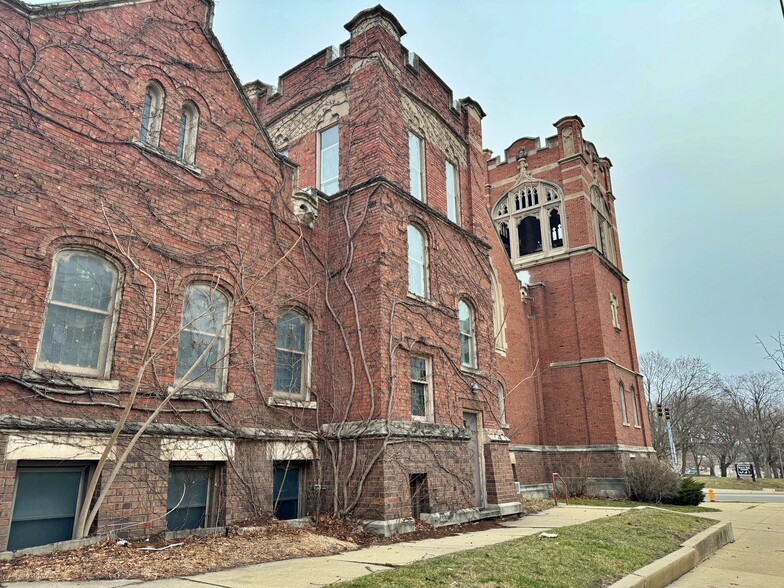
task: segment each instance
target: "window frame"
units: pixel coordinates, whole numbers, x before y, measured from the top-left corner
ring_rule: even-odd
[[[322,128],[317,131],[317,152],[318,156],[317,163],[317,179],[318,189],[326,195],[331,196],[340,192],[340,122]],[[337,136],[336,142],[325,149],[329,149],[335,148],[337,152],[337,156],[336,175],[325,180],[323,176],[324,166],[324,153],[323,138],[325,134],[333,130],[335,129]],[[335,190],[329,192],[324,189],[325,184],[335,181]]]
[[[413,421],[426,422],[434,422],[434,401],[432,375],[432,357],[423,354],[413,353],[410,355],[409,368],[409,382],[411,386],[411,417]],[[415,415],[413,412],[413,384],[424,384],[424,415]],[[411,373],[412,364],[414,359],[420,359],[424,360],[425,368],[425,379],[414,379]]]
[[[491,262],[491,289],[493,309],[494,341],[494,348],[496,352],[502,355],[506,355],[507,348],[506,333],[506,317],[504,307],[504,301],[503,290],[495,268]]]
[[[44,371],[97,379],[108,379],[112,369],[120,302],[122,294],[122,284],[124,276],[123,268],[102,252],[94,249],[78,247],[68,247],[57,250],[52,257],[49,276],[49,282],[44,303],[44,307],[34,365],[35,371]],[[52,296],[54,289],[58,261],[64,254],[80,254],[87,255],[100,260],[114,271],[113,291],[110,296],[110,306],[106,313],[108,325],[105,323],[101,340],[101,348],[99,352],[98,366],[94,369],[41,360],[41,355],[44,344],[44,339]],[[94,309],[77,305],[54,303],[60,306],[80,310],[94,312]]]
[[[447,209],[447,218],[459,226],[461,226],[461,214],[459,180],[459,166],[448,159],[445,159],[445,178]],[[450,167],[453,175],[452,182],[452,191],[450,199],[450,186],[449,175]],[[450,203],[454,210],[450,213]]]
[[[460,298],[458,302],[458,319],[460,343],[460,365],[462,369],[474,370],[478,369],[477,349],[476,340],[476,315],[474,306],[464,298]],[[470,332],[463,332],[463,320],[460,316],[461,304],[468,310],[468,317],[470,324]],[[465,363],[463,359],[463,340],[465,336],[469,343],[469,363]]]
[[[409,129],[408,134],[409,170],[409,194],[415,199],[423,203],[427,203],[426,187],[425,160],[425,142],[423,137]],[[412,151],[412,139],[417,146],[419,152],[418,161],[418,174],[417,174],[419,190],[419,197],[415,194],[413,188],[414,168],[412,165],[415,160]]]
[[[617,258],[615,245],[614,232],[610,212],[604,197],[598,187],[595,184],[590,187],[590,200],[592,211],[592,218],[596,248],[602,256],[614,265],[617,265]]]
[[[175,359],[175,365],[174,386],[181,386],[181,391],[193,391],[221,396],[225,395],[227,389],[230,347],[233,305],[233,297],[224,289],[213,283],[195,280],[185,285],[180,315],[181,319],[178,327],[177,346],[177,351]],[[213,366],[220,380],[214,384],[199,382],[198,379],[192,380],[193,374],[188,377],[190,381],[185,384],[181,383],[184,378],[177,376],[177,367],[179,360],[180,338],[184,332],[189,331],[216,337],[219,333],[211,334],[186,328],[182,323],[184,316],[188,289],[199,286],[208,286],[211,291],[223,296],[226,301],[226,314],[222,328],[226,333],[222,336],[224,349],[219,361]],[[189,366],[189,371],[194,366]]]
[[[273,371],[271,391],[274,398],[278,398],[308,402],[311,395],[310,390],[313,322],[309,314],[298,308],[294,307],[290,307],[282,310],[276,315],[274,335],[275,339],[273,348],[275,355],[279,349],[277,345],[277,333],[278,323],[281,318],[291,313],[299,315],[305,321],[304,349],[302,352],[302,371],[300,376],[301,388],[299,393],[283,391],[275,389],[275,376],[276,362],[273,354]],[[301,353],[297,350],[280,348],[281,351],[288,353]]]
[[[498,381],[497,384],[497,391],[499,407],[499,424],[503,427],[508,426],[506,410],[505,397],[506,396],[505,389],[502,382]]]
[[[145,87],[139,133],[139,141],[143,144],[156,149],[159,147],[163,119],[165,108],[165,104],[166,94],[161,83],[156,80],[149,80]],[[150,97],[148,105],[148,96]]]
[[[406,232],[407,252],[407,292],[414,297],[425,300],[429,299],[429,242],[427,233],[419,225],[412,223],[408,223]],[[413,261],[421,266],[422,284],[422,293],[412,290],[412,282],[411,265],[412,261],[411,252],[412,254],[411,233],[412,229],[420,235],[422,242],[421,253],[422,257],[421,261],[414,259]]]
[[[615,295],[611,293],[610,296],[610,305],[612,322],[613,328],[617,331],[621,331],[621,326],[619,318],[619,303],[618,299]]]
[[[568,250],[568,232],[566,224],[563,192],[559,186],[543,180],[532,180],[517,185],[508,191],[497,201],[492,210],[492,221],[504,249],[512,262],[523,260],[531,260],[563,253]],[[520,254],[520,234],[519,226],[529,218],[535,219],[538,225],[541,248],[524,254]],[[551,221],[550,216],[553,211],[557,212],[560,223],[561,245],[553,246]]]
[[[189,532],[198,529],[212,528],[218,525],[219,514],[217,502],[220,500],[221,490],[218,485],[223,483],[220,468],[222,464],[214,462],[189,461],[185,462],[172,461],[169,465],[167,477],[166,529],[167,533]],[[184,527],[177,529],[169,529],[168,515],[178,509],[176,508],[170,510],[168,502],[168,494],[171,481],[171,475],[173,470],[207,471],[207,492],[206,503],[204,507],[204,516],[201,526],[193,527]]]
[[[620,406],[623,426],[628,426],[630,425],[628,417],[628,413],[626,401],[626,392],[624,387],[623,382],[619,382],[618,387],[619,392]]]
[[[186,100],[182,105],[177,147],[177,159],[181,162],[187,165],[195,166],[196,149],[200,116],[199,110],[195,103],[190,100]]]

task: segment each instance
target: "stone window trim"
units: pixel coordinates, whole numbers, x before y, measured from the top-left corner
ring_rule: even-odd
[[[499,409],[498,418],[500,427],[503,429],[508,429],[509,425],[507,421],[506,408],[505,400],[506,396],[505,388],[502,382],[498,381],[497,384],[497,390]]]
[[[198,108],[194,102],[190,100],[186,100],[182,106],[177,147],[177,159],[185,164],[189,166],[195,166],[195,162],[197,139],[200,117]]]
[[[283,307],[276,316],[274,350],[289,353],[301,353],[302,359],[300,378],[300,392],[294,392],[275,389],[275,371],[273,367],[272,394],[266,403],[270,406],[283,406],[305,408],[317,408],[316,402],[311,400],[312,341],[313,335],[313,321],[310,314],[297,306]],[[290,314],[298,315],[303,320],[305,328],[303,346],[303,351],[277,347],[277,333],[278,323],[281,319]],[[273,357],[273,366],[275,362]]]
[[[623,382],[619,381],[618,388],[622,421],[623,426],[630,426],[626,402],[626,392],[624,387]]]
[[[176,155],[167,153],[159,148],[151,146],[142,142],[137,138],[135,137],[130,140],[132,145],[142,151],[159,157],[170,163],[174,164],[187,171],[196,177],[201,177],[202,173],[201,169],[194,165],[181,160]]]
[[[546,181],[533,179],[517,185],[502,196],[494,206],[492,212],[492,219],[504,249],[511,261],[523,260],[528,261],[560,254],[567,250],[568,232],[566,224],[563,194],[559,186]],[[539,234],[529,235],[531,242],[527,248],[521,240],[521,234],[528,230],[537,230]],[[523,251],[524,247],[531,250]]]
[[[418,415],[413,414],[413,405],[411,420],[430,423],[434,423],[434,399],[432,369],[432,358],[427,355],[416,353],[411,353],[410,379],[412,391],[412,404],[413,402],[413,393],[414,385],[422,385],[424,398],[424,415]],[[415,359],[424,361],[425,372],[424,377],[416,376],[413,372]]]
[[[506,330],[506,315],[504,309],[504,302],[503,291],[495,268],[491,261],[491,289],[493,309],[494,341],[494,346],[496,353],[505,356],[507,351]]]
[[[318,189],[325,194],[329,196],[336,194],[340,191],[340,125],[338,121],[318,129],[316,135],[316,151],[317,155],[316,166],[316,176]],[[336,175],[325,178],[323,177],[324,169],[324,157],[327,150],[334,148],[337,154]],[[334,145],[330,145],[325,148],[323,146],[323,141],[325,134],[335,130],[337,133],[337,141]],[[334,190],[331,190],[330,184],[335,183]]]
[[[477,356],[475,307],[467,298],[463,297],[458,300],[458,320],[460,340],[460,362],[461,368],[465,368],[469,370],[476,370],[478,367]]]
[[[157,80],[152,79],[147,83],[143,100],[141,120],[140,119],[139,140],[140,142],[153,148],[158,148],[161,132],[163,117],[165,106],[165,92],[161,83]]]
[[[409,129],[408,135],[409,171],[409,193],[414,199],[427,204],[427,186],[425,166],[426,160],[426,143],[423,136]],[[412,150],[416,146],[418,154]],[[417,181],[416,185],[414,182],[415,178]]]
[[[32,372],[48,380],[50,374],[56,376],[74,376],[82,383],[93,383],[96,388],[113,387],[115,382],[110,379],[117,332],[117,327],[125,272],[123,266],[101,250],[87,246],[70,245],[59,249],[53,254],[49,280],[34,365]],[[43,356],[44,339],[54,290],[58,265],[62,260],[76,254],[82,254],[98,260],[114,272],[112,291],[109,298],[109,307],[105,312],[109,324],[104,324],[101,340],[97,367],[93,369],[45,360]],[[78,311],[78,305],[66,305]],[[67,306],[54,301],[55,306]],[[69,382],[74,379],[69,377]]]
[[[613,328],[618,332],[622,331],[621,330],[621,325],[619,319],[619,303],[618,299],[615,295],[611,293],[610,296],[610,305]]]
[[[167,388],[169,394],[178,386],[182,386],[177,397],[184,398],[191,397],[230,401],[235,396],[227,391],[227,385],[229,366],[231,327],[233,312],[233,297],[229,291],[213,282],[195,279],[189,282],[185,287],[183,295],[181,318],[178,334],[178,343],[184,332],[197,331],[183,324],[189,291],[194,288],[207,286],[214,293],[222,297],[225,302],[225,310],[226,314],[221,327],[216,333],[212,334],[213,338],[208,344],[210,350],[217,340],[223,341],[223,350],[219,352],[221,356],[214,365],[218,380],[215,384],[199,382],[199,378],[193,379],[195,374],[191,372],[187,377],[194,380],[183,384],[182,379],[175,374],[174,385]],[[178,347],[177,359],[179,359],[179,349]]]

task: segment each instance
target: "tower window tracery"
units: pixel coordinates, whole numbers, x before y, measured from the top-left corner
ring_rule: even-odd
[[[559,188],[545,182],[535,181],[525,183],[516,187],[499,200],[493,211],[493,218],[495,226],[507,255],[513,260],[537,254],[547,255],[565,246],[565,235],[562,211],[562,196]]]

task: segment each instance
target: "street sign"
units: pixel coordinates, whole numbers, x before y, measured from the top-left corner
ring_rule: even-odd
[[[754,482],[756,479],[753,464],[749,463],[743,464],[736,464],[735,466],[737,478],[747,477],[751,477]]]

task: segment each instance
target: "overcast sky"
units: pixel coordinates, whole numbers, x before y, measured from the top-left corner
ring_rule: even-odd
[[[384,0],[384,6],[395,14],[408,32],[402,43],[420,55],[453,89],[455,97],[472,96],[489,115],[483,121],[485,146],[498,154],[518,137],[554,135],[553,123],[564,115],[579,114],[587,126],[583,134],[614,164],[612,172],[624,268],[628,277],[638,351],[657,350],[671,356],[686,354],[702,356],[720,373],[737,373],[769,367],[754,339],[784,331],[784,82],[784,22],[778,0],[601,0],[442,1]],[[348,39],[343,25],[372,2],[218,0],[214,27],[241,79],[277,83],[278,75],[321,49]]]

